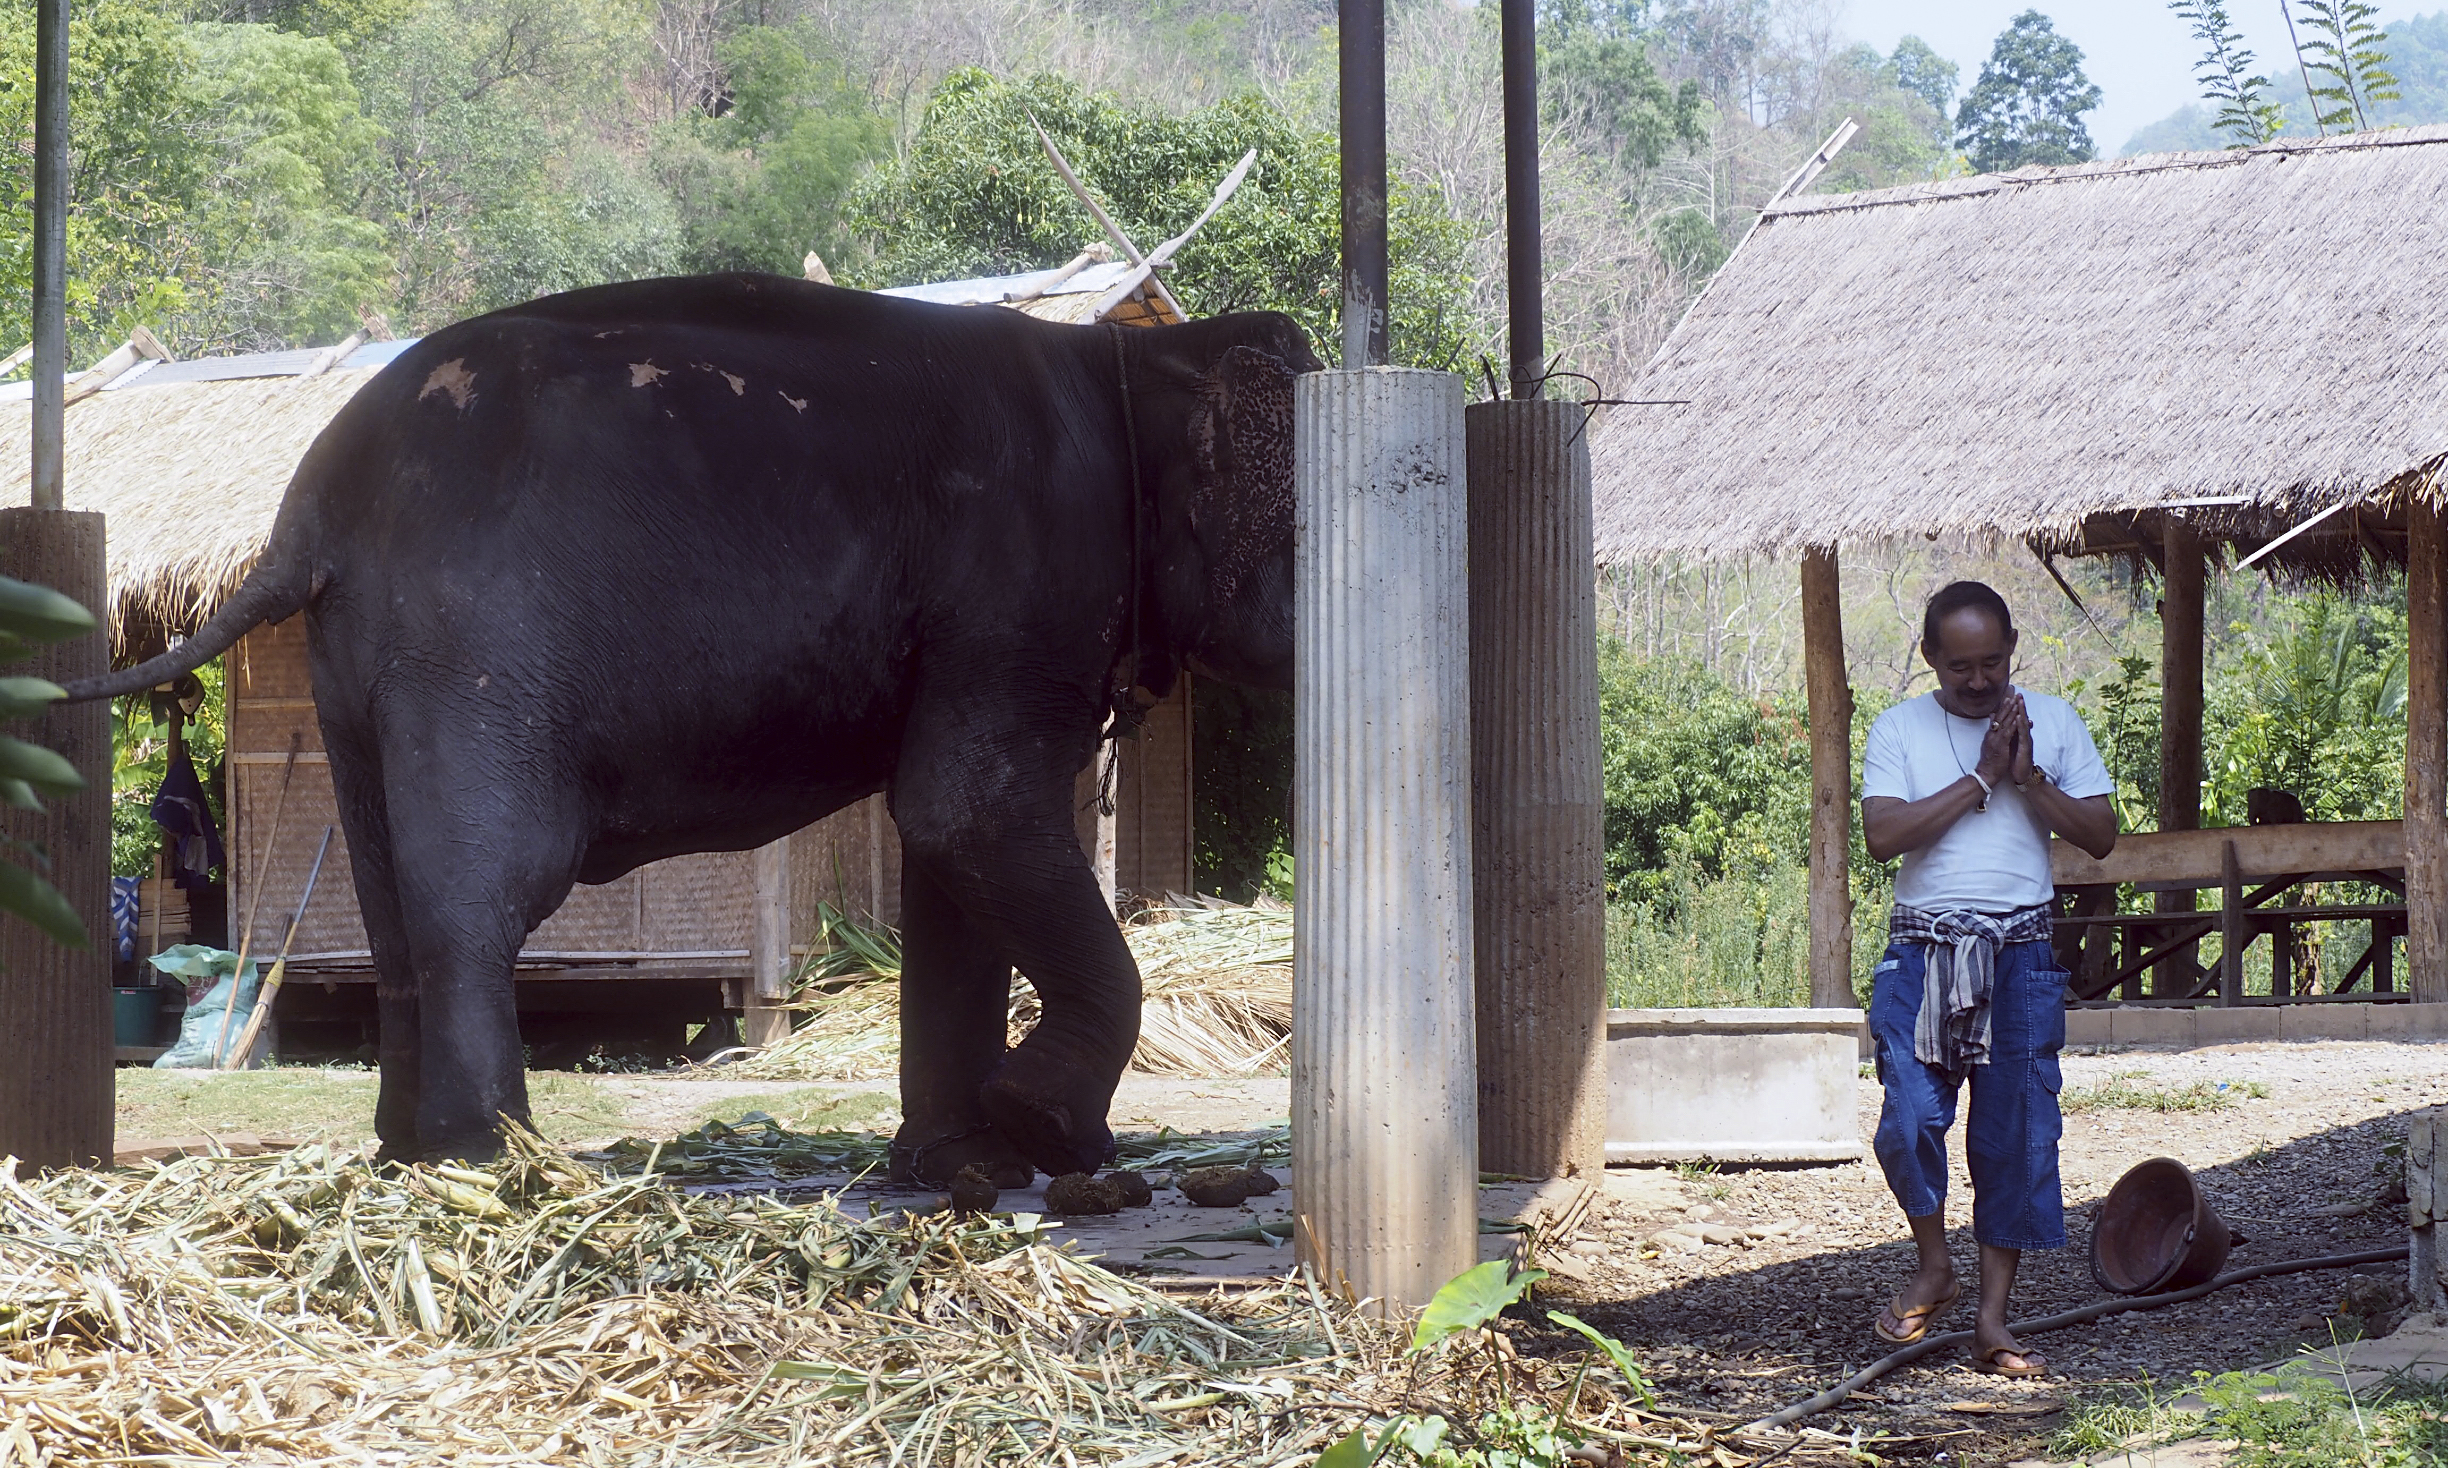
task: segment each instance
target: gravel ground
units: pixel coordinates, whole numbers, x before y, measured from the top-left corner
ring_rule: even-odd
[[[1860,1164],[1619,1178],[1579,1249],[1591,1268],[1587,1281],[1557,1281],[1566,1307],[1623,1338],[1654,1369],[1661,1398],[1747,1420],[1829,1386],[1890,1350],[1868,1328],[1882,1301],[1908,1277],[1914,1256],[1903,1222],[1873,1161]],[[2248,1238],[2229,1267],[2401,1245],[2407,1237],[2398,1208],[2339,1218],[2337,1206],[2374,1198],[2383,1145],[2403,1140],[2408,1113],[2448,1100],[2448,1046],[2368,1043],[2234,1045],[2182,1052],[2114,1048],[2066,1055],[2067,1100],[2107,1085],[2135,1097],[2227,1083],[2225,1106],[2163,1111],[2121,1106],[2068,1111],[2062,1155],[2070,1247],[2025,1254],[2013,1317],[2046,1316],[2102,1298],[2087,1269],[2090,1214],[2120,1174],[2149,1156],[2173,1156],[2194,1170],[2222,1215]],[[2033,1337],[2056,1371],[2043,1383],[2008,1383],[1969,1371],[1961,1354],[1943,1352],[1886,1377],[1866,1400],[1813,1419],[1817,1426],[1914,1436],[1892,1458],[1999,1463],[2030,1455],[2054,1424],[2049,1409],[2080,1390],[2152,1378],[2163,1383],[2285,1357],[2302,1344],[2360,1330],[2358,1318],[2337,1313],[2349,1273],[2324,1271],[2240,1285],[2199,1301]],[[1969,1327],[1976,1281],[1969,1190],[1958,1147],[1947,1215],[1965,1295],[1939,1328]],[[1695,1223],[1741,1242],[1652,1245],[1661,1230]],[[1859,1086],[1862,1136],[1875,1128],[1880,1089],[1867,1078]],[[2379,1265],[2364,1290],[2403,1279],[2403,1265]]]

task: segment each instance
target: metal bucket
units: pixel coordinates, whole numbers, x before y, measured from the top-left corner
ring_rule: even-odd
[[[2095,1216],[2091,1239],[2090,1268],[2099,1287],[2113,1293],[2138,1296],[2176,1291],[2209,1281],[2222,1269],[2235,1238],[2211,1205],[2188,1170],[2172,1158],[2153,1158],[2134,1167],[2119,1179]]]

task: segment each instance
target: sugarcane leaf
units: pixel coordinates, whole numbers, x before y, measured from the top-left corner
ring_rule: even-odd
[[[68,596],[50,588],[0,576],[0,630],[32,642],[57,642],[92,631],[97,624],[91,612]]]
[[[60,793],[84,790],[86,782],[67,759],[52,750],[0,734],[0,776],[20,780],[38,789]]]
[[[41,712],[51,703],[65,697],[65,690],[56,684],[40,678],[19,676],[0,678],[0,720],[24,718]]]
[[[0,861],[0,908],[25,919],[66,948],[85,949],[90,943],[78,916],[66,899],[47,881],[26,868],[11,862]]]

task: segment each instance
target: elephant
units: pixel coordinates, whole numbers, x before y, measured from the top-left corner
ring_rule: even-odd
[[[772,276],[732,274],[638,281],[553,295],[437,330],[369,380],[311,445],[287,487],[261,560],[190,640],[138,666],[71,686],[71,698],[114,696],[158,685],[220,654],[253,626],[304,612],[314,694],[377,976],[380,1156],[401,1160],[488,1157],[529,1114],[511,971],[523,941],[573,890],[679,853],[750,850],[881,790],[903,842],[902,1122],[891,1152],[896,1179],[936,1185],[973,1163],[1004,1185],[1103,1166],[1115,1153],[1106,1113],[1139,1028],[1138,972],[1074,834],[1073,782],[1104,738],[1189,669],[1231,681],[1288,688],[1292,664],[1293,380],[1322,366],[1291,317],[1251,312],[1156,328],[1053,324],[1000,308],[941,306]],[[1039,992],[1043,1021],[1015,1047],[1006,1043],[1007,990],[1015,967]]]

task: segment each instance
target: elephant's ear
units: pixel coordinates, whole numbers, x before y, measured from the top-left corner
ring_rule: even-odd
[[[1293,369],[1277,357],[1256,347],[1237,345],[1227,350],[1199,385],[1200,405],[1190,424],[1197,481],[1191,509],[1192,525],[1206,557],[1210,592],[1227,603],[1235,597],[1244,578],[1291,535],[1293,516]]]

